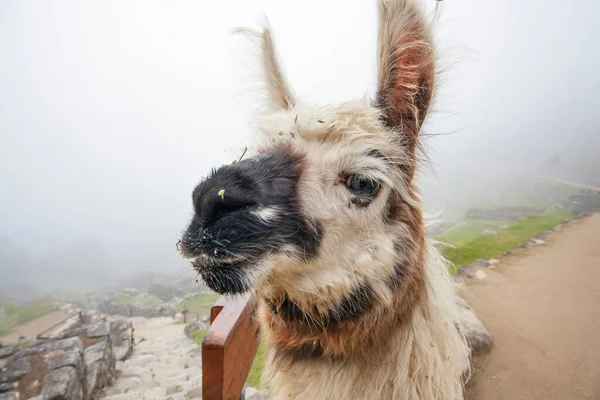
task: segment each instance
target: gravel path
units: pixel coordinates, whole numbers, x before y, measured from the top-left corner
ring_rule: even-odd
[[[133,324],[135,331],[134,336],[137,344],[130,359],[117,363],[117,368],[121,371],[120,375],[106,391],[106,400],[145,400],[169,398],[173,400],[194,399],[201,399],[201,348],[184,335],[184,324],[175,324],[171,318],[157,318],[153,319],[133,318]]]
[[[469,399],[493,400],[532,399],[600,399],[600,215],[595,215],[565,227],[550,237],[546,244],[527,250],[524,255],[511,257],[493,269],[486,270],[488,277],[482,281],[472,280],[467,283],[466,296],[480,318],[490,330],[495,343],[490,353],[476,360],[474,381],[469,391]]]

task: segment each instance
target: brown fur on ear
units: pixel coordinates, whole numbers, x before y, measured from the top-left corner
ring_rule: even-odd
[[[260,41],[260,45],[265,83],[269,98],[269,107],[276,109],[292,109],[295,105],[295,98],[283,74],[282,69],[277,58],[274,41],[269,24],[266,22],[262,32],[258,32],[245,28],[238,28],[233,31],[234,34],[242,33],[250,36]]]
[[[378,71],[378,91],[376,101],[378,107],[382,109],[387,124],[391,127],[401,130],[409,145],[411,152],[415,150],[419,131],[427,113],[433,92],[435,74],[433,45],[429,30],[420,12],[412,0],[379,0]]]

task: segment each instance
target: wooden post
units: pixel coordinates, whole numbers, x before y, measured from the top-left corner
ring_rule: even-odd
[[[202,387],[204,400],[239,400],[249,373],[260,342],[259,326],[254,317],[255,305],[250,295],[237,296],[233,299],[223,297],[219,298],[211,310],[210,319],[211,324],[202,344]]]

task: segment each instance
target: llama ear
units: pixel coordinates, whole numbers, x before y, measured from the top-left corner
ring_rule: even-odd
[[[378,90],[375,104],[382,110],[386,124],[402,131],[413,151],[416,144],[419,131],[427,113],[433,92],[435,70],[434,65],[434,50],[429,30],[420,11],[411,0],[379,0],[379,26],[377,55],[378,59]]]
[[[244,28],[237,28],[232,32],[236,34],[240,33],[245,34],[259,41],[261,56],[262,67],[264,75],[264,81],[268,97],[269,108],[277,110],[284,109],[290,109],[294,107],[296,102],[295,97],[286,80],[279,62],[277,58],[274,41],[268,21],[265,21],[265,25],[262,31],[259,32]]]

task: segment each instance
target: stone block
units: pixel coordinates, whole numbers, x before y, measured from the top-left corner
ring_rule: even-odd
[[[92,325],[91,325],[87,328],[87,332],[86,336],[90,338],[97,338],[102,337],[109,336],[110,332],[110,323],[107,321],[101,321],[97,323]]]
[[[83,351],[83,343],[79,337],[74,337],[65,339],[49,341],[19,349],[13,356],[13,360],[27,356],[44,353],[57,350],[76,350]]]
[[[9,392],[7,391],[16,390],[18,387],[18,382],[8,382],[4,383],[0,383],[0,393]]]
[[[4,383],[17,381],[31,371],[31,367],[29,361],[23,358],[21,358],[13,361],[8,364],[4,370],[0,371],[0,383]]]
[[[45,376],[41,396],[46,400],[78,400],[82,398],[83,394],[83,390],[80,379],[75,368],[70,366],[66,366],[58,369],[52,370]]]

